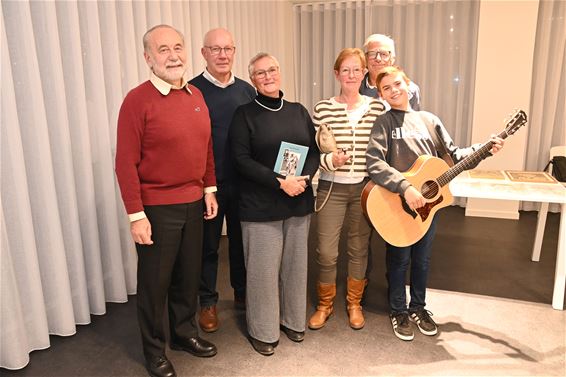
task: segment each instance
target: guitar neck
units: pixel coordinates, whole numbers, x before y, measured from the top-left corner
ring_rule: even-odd
[[[469,169],[475,166],[480,162],[491,155],[490,151],[494,143],[490,140],[491,141],[486,142],[482,147],[449,169],[444,173],[437,179],[438,184],[442,187],[449,183],[453,179],[457,176],[464,171]],[[502,139],[507,138],[509,134],[505,130],[496,136]]]

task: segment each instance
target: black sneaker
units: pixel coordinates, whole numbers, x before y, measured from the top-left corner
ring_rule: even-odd
[[[407,313],[399,313],[397,314],[390,314],[390,318],[393,328],[395,335],[400,339],[406,341],[410,341],[414,339],[414,333],[410,324],[409,317]]]
[[[432,314],[431,312],[423,308],[410,313],[410,320],[416,323],[421,333],[425,335],[432,336],[437,334],[438,328],[436,324],[432,318],[431,319]]]

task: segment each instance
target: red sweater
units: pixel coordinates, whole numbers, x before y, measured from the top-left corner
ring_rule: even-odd
[[[189,85],[192,94],[185,89],[173,90],[166,96],[162,95],[149,80],[128,92],[120,109],[117,132],[116,171],[123,201],[128,214],[144,211],[144,205],[162,205],[194,202],[202,198],[204,188],[216,185],[209,113],[201,92],[196,87]]]

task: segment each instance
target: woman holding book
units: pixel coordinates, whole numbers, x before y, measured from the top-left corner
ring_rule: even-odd
[[[285,101],[280,90],[281,82],[280,67],[275,57],[265,53],[260,53],[251,59],[248,68],[251,81],[258,93],[254,101],[240,107],[236,110],[230,129],[230,144],[240,183],[240,211],[247,276],[246,313],[249,340],[256,351],[263,355],[272,355],[278,342],[281,329],[292,341],[299,342],[303,340],[306,320],[307,248],[310,219],[314,204],[310,179],[318,170],[319,154],[314,137],[314,126],[308,112],[301,104]],[[290,158],[298,160],[293,167],[294,175],[288,174],[287,162]]]
[[[347,249],[348,261],[347,294],[347,306],[350,326],[354,329],[361,329],[365,323],[360,303],[365,286],[365,274],[367,263],[368,245],[371,229],[361,210],[360,195],[369,178],[366,168],[365,154],[371,129],[376,117],[385,111],[385,105],[379,100],[359,94],[360,85],[366,71],[366,61],[363,51],[357,48],[347,48],[340,52],[334,64],[334,75],[341,88],[339,95],[320,101],[315,105],[313,119],[317,129],[322,123],[330,126],[336,139],[338,150],[330,153],[320,153],[320,163],[322,170],[319,181],[317,195],[317,205],[323,208],[317,214],[317,263],[319,267],[319,274],[317,287],[319,302],[317,309],[310,319],[308,325],[312,329],[321,329],[333,312],[333,303],[336,293],[337,260],[340,235],[344,224],[348,227]]]

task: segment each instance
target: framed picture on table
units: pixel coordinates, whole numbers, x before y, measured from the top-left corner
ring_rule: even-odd
[[[511,181],[515,182],[536,183],[559,183],[556,179],[549,174],[545,172],[531,171],[514,171],[506,170],[505,172]]]

